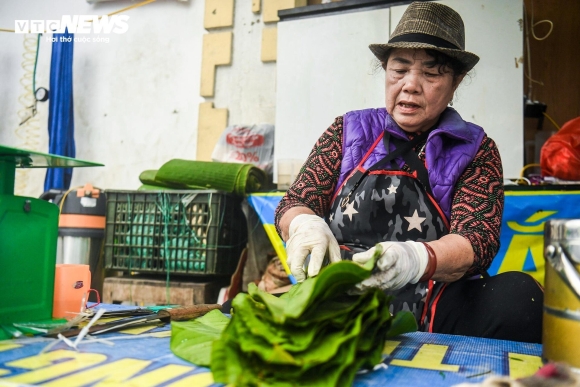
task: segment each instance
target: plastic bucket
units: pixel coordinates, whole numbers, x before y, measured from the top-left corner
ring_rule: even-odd
[[[546,260],[545,271],[545,288],[543,322],[543,358],[549,361],[566,362],[573,368],[580,369],[580,220],[555,219],[547,222],[545,226],[544,255]]]

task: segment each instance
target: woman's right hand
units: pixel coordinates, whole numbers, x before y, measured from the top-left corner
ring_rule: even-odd
[[[306,277],[304,270],[304,264],[307,256],[310,254],[310,260],[308,266],[308,276],[310,277],[318,274],[322,266],[327,251],[331,263],[341,261],[339,245],[326,222],[321,217],[311,214],[299,214],[290,222],[289,231],[289,238],[286,243],[286,248],[288,256],[287,262],[293,275],[298,282],[303,281]]]

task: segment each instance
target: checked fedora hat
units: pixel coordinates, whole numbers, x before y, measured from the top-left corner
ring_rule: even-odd
[[[379,60],[384,60],[390,50],[395,48],[428,49],[436,50],[458,60],[465,65],[467,71],[471,70],[479,60],[478,56],[465,50],[465,32],[463,20],[455,10],[447,6],[429,1],[423,2],[414,2],[409,5],[387,43],[369,45],[370,49]]]

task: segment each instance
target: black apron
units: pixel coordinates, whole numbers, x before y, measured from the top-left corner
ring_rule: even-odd
[[[427,132],[407,142],[393,137],[387,132],[383,132],[382,137],[387,153],[391,140],[397,148],[367,170],[362,167],[374,149],[369,150],[363,159],[344,182],[333,199],[328,220],[329,225],[340,246],[343,259],[351,259],[354,253],[365,251],[380,242],[391,241],[406,241],[427,242],[439,239],[448,233],[449,225],[439,206],[432,197],[426,168],[412,148],[427,137]],[[393,314],[401,310],[412,311],[421,330],[429,330],[432,312],[430,308],[444,284],[426,281],[415,284],[409,284],[399,290],[386,292],[394,297],[390,310]],[[397,157],[402,157],[414,173],[403,172],[395,162]],[[378,144],[380,137],[374,144]]]

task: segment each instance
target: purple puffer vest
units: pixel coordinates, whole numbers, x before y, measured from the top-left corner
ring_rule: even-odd
[[[429,174],[429,180],[434,198],[449,221],[455,185],[464,170],[473,160],[478,151],[485,134],[483,129],[475,124],[464,121],[454,109],[448,107],[442,114],[438,126],[429,134],[425,149],[426,155],[426,163]],[[399,138],[408,141],[408,138],[402,129],[397,125],[383,107],[378,109],[368,109],[348,112],[343,117],[343,156],[340,175],[337,186],[338,191],[342,183],[360,162],[378,137],[385,130]],[[362,166],[367,169],[386,155],[385,149],[382,141],[380,141]],[[404,163],[402,159],[397,159],[398,164],[401,168]],[[394,145],[390,144],[390,151],[394,150]]]

